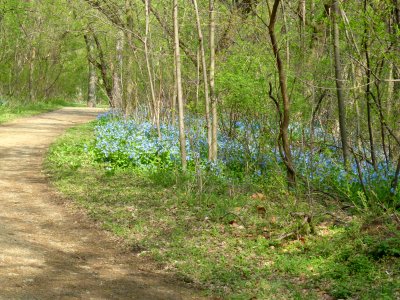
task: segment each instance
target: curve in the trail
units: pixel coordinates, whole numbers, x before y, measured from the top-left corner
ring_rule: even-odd
[[[169,275],[146,267],[146,262],[132,254],[124,253],[106,233],[98,229],[82,215],[67,208],[57,201],[57,195],[48,184],[42,170],[43,157],[50,143],[68,127],[94,119],[100,110],[81,108],[65,108],[60,110],[28,118],[17,120],[0,126],[0,299],[197,299],[192,290]]]

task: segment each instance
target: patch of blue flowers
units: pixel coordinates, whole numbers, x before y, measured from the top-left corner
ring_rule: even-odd
[[[320,187],[326,190],[339,190],[348,196],[357,195],[364,188],[368,193],[376,198],[381,199],[387,198],[392,191],[390,190],[392,181],[395,175],[395,169],[393,165],[387,165],[383,160],[378,164],[376,169],[370,164],[365,161],[359,161],[359,167],[353,158],[349,164],[348,171],[346,171],[340,153],[332,149],[327,148],[325,151],[311,154],[309,151],[303,152],[293,150],[293,156],[297,172],[303,176],[309,179],[312,184]],[[400,201],[400,194],[395,195]]]
[[[177,127],[164,124],[160,126],[161,137],[155,125],[147,121],[138,121],[121,117],[118,112],[111,111],[97,116],[98,123],[95,129],[95,142],[93,146],[93,151],[97,160],[108,163],[113,167],[126,167],[133,166],[142,169],[176,167],[180,165],[179,131]],[[237,124],[237,131],[242,140],[229,138],[226,134],[219,134],[218,139],[219,161],[211,163],[207,161],[208,150],[207,137],[204,121],[189,116],[186,122],[192,126],[186,132],[186,143],[187,159],[189,167],[196,164],[206,169],[211,170],[218,175],[222,176],[225,171],[229,170],[235,173],[242,173],[249,167],[249,161],[259,160],[260,154],[255,142],[258,137],[258,130],[255,135],[244,134],[248,131],[243,124]],[[260,163],[252,167],[255,175],[259,175],[266,170],[266,164]],[[244,139],[247,143],[242,142]]]
[[[175,130],[170,130],[166,127],[160,128],[164,138],[159,140],[157,130],[151,123],[147,122],[137,123],[133,120],[115,119],[111,119],[110,121],[98,124],[95,128],[95,145],[94,150],[97,159],[111,164],[112,166],[123,167],[133,166],[143,168],[154,167],[160,165],[167,166],[179,160],[179,146],[176,142],[178,136]]]
[[[98,123],[95,129],[95,141],[92,149],[95,155],[96,160],[108,163],[112,167],[134,167],[142,169],[149,169],[179,167],[180,163],[179,132],[177,127],[169,125],[161,125],[160,134],[154,124],[147,121],[138,121],[122,117],[118,112],[111,111],[98,116]],[[222,177],[242,177],[245,173],[258,178],[264,178],[277,171],[277,166],[282,165],[282,160],[276,148],[262,145],[262,132],[260,124],[249,122],[235,122],[234,127],[234,136],[221,132],[218,137],[218,161],[211,163],[207,161],[208,148],[206,127],[203,120],[189,116],[186,121],[190,126],[186,133],[186,139],[187,160],[190,168],[196,165],[211,171],[215,174]],[[297,172],[304,178],[308,178],[312,184],[328,190],[332,188],[343,191],[347,195],[356,194],[362,189],[362,185],[371,193],[379,197],[383,197],[389,194],[390,182],[394,175],[394,167],[389,167],[384,163],[379,163],[377,170],[364,161],[360,162],[361,175],[355,161],[350,162],[350,172],[345,171],[338,148],[328,147],[323,151],[315,153],[296,147],[292,147],[292,153]]]

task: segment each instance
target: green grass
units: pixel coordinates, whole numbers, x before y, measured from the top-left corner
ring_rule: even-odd
[[[67,106],[82,106],[82,103],[69,102],[62,100],[54,100],[50,101],[31,103],[26,104],[14,102],[6,103],[0,102],[0,124],[13,120],[20,117],[25,117],[34,115],[54,110]]]
[[[91,154],[85,152],[84,144],[92,141],[94,122],[80,127],[71,129],[50,148],[46,162],[46,167],[56,187],[86,210],[91,217],[105,228],[124,239],[133,252],[152,257],[185,280],[199,284],[210,294],[230,299],[398,299],[400,295],[400,242],[398,217],[394,212],[342,211],[340,203],[314,195],[312,200],[301,193],[287,193],[277,181],[260,184],[250,182],[240,185],[224,182],[211,176],[203,176],[204,190],[202,194],[198,194],[198,180],[192,176],[183,176],[173,171],[160,171],[152,173],[118,169],[107,172],[106,166],[92,161]],[[300,213],[313,214],[311,229],[303,223],[304,216]],[[283,239],[289,233],[294,234]]]

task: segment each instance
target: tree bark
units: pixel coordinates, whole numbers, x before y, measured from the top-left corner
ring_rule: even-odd
[[[367,0],[364,0],[364,15],[365,13],[364,30],[363,45],[366,62],[366,79],[367,81],[365,93],[367,110],[367,119],[369,138],[370,145],[371,159],[374,168],[377,172],[377,163],[374,139],[372,124],[371,105],[371,99],[372,94],[371,87],[371,66],[369,54],[368,41],[368,31],[366,18],[367,8]]]
[[[193,2],[196,15],[196,21],[199,41],[200,53],[202,70],[203,78],[204,89],[205,103],[205,112],[207,131],[208,153],[208,159],[212,161],[212,127],[210,115],[210,103],[209,86],[207,70],[207,66],[206,59],[203,34],[201,27],[201,22],[198,7],[197,0],[192,0]]]
[[[215,92],[215,11],[214,4],[215,4],[214,0],[209,0],[210,30],[210,79],[209,77],[210,84],[210,95],[211,105],[212,123],[211,152],[210,158],[213,162],[217,159],[218,151],[217,139],[218,129],[217,100]]]
[[[150,4],[149,0],[145,0],[145,15],[146,21],[145,19],[146,25],[144,42],[144,46],[146,65],[148,76],[150,89],[152,105],[152,111],[153,119],[155,122],[158,132],[159,138],[161,138],[160,123],[160,112],[159,103],[156,98],[156,96],[154,84],[153,75],[150,59],[149,50],[149,45],[148,47],[149,41],[150,19]]]
[[[105,89],[107,95],[109,99],[109,103],[110,107],[114,107],[112,82],[111,81],[109,75],[109,67],[105,59],[102,47],[100,41],[95,33],[93,31],[93,37],[95,41],[98,52],[100,63],[97,64],[98,69],[100,69],[100,71]]]
[[[275,25],[277,17],[277,12],[280,0],[275,0],[272,11],[270,15],[270,22],[268,26],[269,33],[279,75],[279,81],[283,107],[282,122],[280,122],[280,140],[282,144],[283,152],[283,159],[287,172],[287,179],[289,186],[295,185],[296,181],[296,174],[293,163],[292,158],[290,147],[290,143],[288,133],[288,128],[290,121],[290,103],[287,89],[286,76],[282,60],[280,54],[277,40],[275,32]]]
[[[88,89],[87,106],[90,107],[95,107],[96,105],[96,98],[97,78],[96,67],[94,63],[93,62],[93,58],[94,44],[92,39],[90,39],[86,34],[85,37],[85,41],[87,50],[88,62],[89,71],[88,82]]]
[[[117,35],[116,48],[116,60],[113,72],[113,91],[112,89],[113,97],[113,107],[117,109],[122,110],[123,106],[123,97],[122,92],[123,94],[122,79],[123,57],[123,45],[124,35],[122,31],[119,31]]]
[[[299,0],[298,12],[299,16],[299,20],[300,36],[300,41],[302,53],[304,53],[305,49],[305,42],[306,36],[305,38],[306,22],[306,0]]]
[[[36,49],[35,46],[32,46],[30,54],[29,63],[29,98],[30,102],[33,102],[35,99],[34,80],[35,66],[36,53]]]
[[[173,13],[174,33],[175,71],[175,79],[177,90],[178,111],[179,117],[179,134],[180,146],[181,162],[182,170],[185,172],[187,169],[186,146],[185,128],[184,119],[184,113],[183,92],[182,88],[181,67],[179,32],[178,15],[179,17],[178,4],[178,0],[173,0]]]
[[[126,115],[131,115],[136,107],[136,101],[134,101],[135,97],[135,84],[134,80],[133,67],[134,63],[133,56],[134,54],[130,52],[133,45],[133,34],[132,34],[134,26],[133,23],[133,15],[131,5],[132,7],[132,0],[126,0],[125,4],[127,28],[126,37],[127,40],[125,44],[126,48],[126,53],[128,53],[127,64],[127,76],[125,77],[126,83],[125,82],[126,90],[124,96],[123,107],[124,105],[124,111]],[[135,49],[132,50],[135,51]]]
[[[343,91],[343,73],[341,63],[341,59],[339,37],[339,30],[338,21],[340,14],[338,0],[333,0],[332,9],[333,37],[334,59],[335,68],[336,88],[338,104],[339,116],[339,123],[341,139],[343,155],[343,160],[346,170],[348,166],[349,152],[347,139],[346,116],[345,103]]]

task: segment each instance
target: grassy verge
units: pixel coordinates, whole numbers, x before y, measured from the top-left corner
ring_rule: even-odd
[[[82,106],[82,104],[72,102],[68,102],[63,100],[52,100],[54,101],[31,103],[32,104],[10,103],[4,104],[0,103],[0,124],[10,121],[17,118],[22,117],[30,116],[50,111],[58,109],[67,106]]]
[[[90,216],[116,235],[124,238],[133,251],[152,257],[186,280],[201,284],[209,293],[231,299],[398,299],[400,295],[400,241],[398,216],[391,212],[343,210],[343,205],[336,200],[324,198],[320,195],[287,193],[277,181],[259,185],[253,182],[236,185],[208,176],[193,177],[177,174],[172,171],[138,172],[131,170],[109,170],[100,163],[94,163],[90,154],[85,152],[85,143],[89,143],[93,137],[93,123],[69,131],[52,146],[47,156],[46,167],[56,187],[87,210]],[[199,194],[199,179],[203,189]]]

